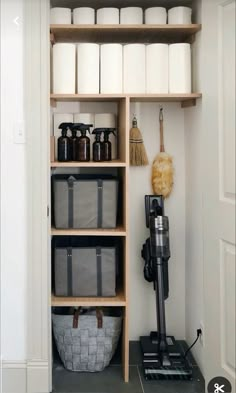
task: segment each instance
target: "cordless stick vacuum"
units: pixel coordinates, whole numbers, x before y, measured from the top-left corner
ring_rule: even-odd
[[[156,296],[157,332],[151,332],[149,336],[144,336],[140,337],[141,347],[143,355],[143,361],[144,375],[146,379],[161,379],[165,378],[172,379],[190,379],[192,376],[192,368],[189,362],[185,357],[182,349],[175,340],[173,336],[166,336],[165,301],[168,297],[169,293],[168,274],[168,261],[170,257],[169,236],[169,222],[168,217],[164,215],[164,204],[162,196],[150,196],[145,196],[146,225],[150,230],[150,238],[148,238],[143,246],[142,252],[142,256],[145,261],[144,272],[145,279],[149,282],[153,282]]]

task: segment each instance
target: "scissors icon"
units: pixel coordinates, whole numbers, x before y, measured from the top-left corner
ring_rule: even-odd
[[[223,389],[225,385],[221,385],[221,386],[217,383],[214,385],[215,389],[214,393],[225,393],[225,391]]]

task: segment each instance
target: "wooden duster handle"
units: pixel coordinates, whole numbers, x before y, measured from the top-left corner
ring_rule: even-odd
[[[163,125],[163,108],[160,108],[159,116],[160,128],[160,152],[165,152],[164,143]]]

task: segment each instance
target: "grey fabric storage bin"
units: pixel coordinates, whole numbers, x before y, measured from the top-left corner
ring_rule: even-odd
[[[65,175],[55,175],[53,178],[53,191],[54,213],[55,228],[115,228],[117,219],[118,184],[118,180],[111,177],[87,177],[80,175],[67,176]]]
[[[58,247],[56,246],[54,250],[54,260],[55,296],[78,296],[82,297],[97,296],[116,296],[116,259],[117,252],[116,247]]]

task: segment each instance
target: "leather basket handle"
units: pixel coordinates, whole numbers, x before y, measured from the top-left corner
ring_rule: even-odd
[[[103,313],[101,309],[100,308],[96,308],[97,325],[98,330],[99,329],[103,328]]]
[[[79,308],[75,310],[73,318],[73,329],[77,329],[78,327],[79,316],[80,312],[80,308]]]
[[[100,308],[96,308],[97,327],[99,329],[101,329],[103,326],[103,313],[101,309]],[[73,329],[77,329],[78,327],[80,311],[80,308],[79,308],[75,310],[73,318]]]

